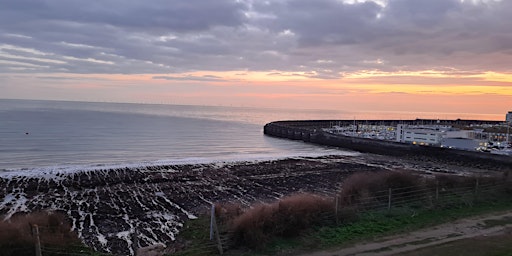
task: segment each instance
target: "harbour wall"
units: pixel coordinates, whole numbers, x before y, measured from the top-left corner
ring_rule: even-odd
[[[344,148],[361,152],[409,158],[414,159],[432,161],[441,161],[450,164],[483,168],[487,168],[495,170],[512,170],[512,157],[481,152],[461,150],[437,147],[408,144],[391,141],[380,140],[347,136],[328,133],[323,131],[322,128],[327,128],[335,124],[345,125],[352,124],[354,120],[322,120],[316,121],[312,120],[310,121],[278,121],[269,123],[264,126],[264,134],[270,136],[295,140],[322,145]],[[365,124],[395,125],[399,123],[406,124],[418,124],[418,120],[401,121],[391,120],[374,120],[370,121],[365,121]],[[449,120],[439,121],[435,120],[436,124],[452,124],[457,121],[460,125],[464,122],[475,123],[497,124],[501,122],[490,121],[464,120],[447,121]],[[434,120],[421,120],[425,124]]]

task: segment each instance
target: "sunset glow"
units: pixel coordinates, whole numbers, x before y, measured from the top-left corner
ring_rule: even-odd
[[[75,9],[72,1],[64,5],[49,0],[32,10],[13,3],[0,10],[0,18],[6,26],[0,28],[0,98],[124,102],[321,109],[368,112],[383,111],[389,112],[414,111],[425,113],[459,113],[466,116],[484,114],[501,119],[512,107],[512,64],[510,38],[512,31],[508,17],[512,7],[511,1],[412,0],[350,1],[323,0],[319,1],[294,0],[257,2],[224,0],[213,3],[198,0],[188,4],[181,2],[127,3],[110,0],[104,3],[107,9],[123,4],[114,18],[111,13],[95,10],[100,7],[77,2],[85,8]],[[133,10],[140,10],[138,16],[130,16]]]

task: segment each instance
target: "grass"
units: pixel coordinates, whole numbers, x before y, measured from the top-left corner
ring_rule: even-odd
[[[505,210],[512,209],[512,200],[506,199],[487,204],[479,204],[472,207],[463,207],[448,209],[424,210],[416,210],[413,216],[411,209],[393,209],[389,211],[377,211],[361,214],[358,220],[338,226],[328,226],[318,227],[305,231],[300,237],[286,238],[275,238],[268,242],[267,247],[254,250],[246,248],[229,249],[224,255],[254,256],[269,255],[290,255],[337,247],[345,247],[366,240],[377,240],[382,237],[449,222],[458,219],[467,217],[500,212]],[[209,216],[203,216],[197,219],[189,221],[186,225],[184,230],[180,233],[180,238],[188,241],[188,249],[173,255],[186,256],[195,256],[218,255],[216,249],[209,239]],[[504,256],[509,255],[506,249],[502,250],[498,248],[495,254],[488,255]],[[487,242],[482,242],[485,249],[497,243],[498,239]],[[510,223],[509,219],[495,222],[488,224],[497,225]],[[426,253],[421,255],[466,255],[464,254],[432,254]],[[452,246],[459,246],[456,242]],[[403,254],[408,255],[418,255],[416,254]],[[209,247],[204,246],[209,243]],[[200,249],[207,248],[207,250]]]
[[[314,250],[348,246],[355,243],[366,240],[374,240],[386,236],[419,229],[430,226],[449,222],[457,219],[507,210],[512,208],[512,200],[508,199],[490,204],[482,204],[471,207],[464,207],[449,209],[428,210],[416,211],[414,215],[407,214],[407,210],[401,209],[396,209],[389,211],[369,212],[361,215],[358,221],[335,227],[328,226],[319,228],[306,235],[299,238],[299,241],[315,241],[312,243],[303,243],[294,249],[300,251],[314,251]],[[261,254],[274,255],[282,252],[281,246],[278,242]],[[291,251],[288,247],[287,251]]]
[[[217,249],[210,239],[209,228],[210,230],[210,216],[204,215],[196,219],[190,220],[185,223],[184,228],[180,233],[178,240],[175,242],[178,244],[177,248],[183,246],[182,250],[171,255],[176,256],[199,256],[214,255],[218,255]]]
[[[512,208],[512,201],[507,184],[500,183],[500,178],[453,177],[448,175],[437,176],[432,179],[424,179],[416,175],[402,172],[383,172],[381,173],[358,173],[345,180],[343,189],[338,196],[339,202],[338,220],[333,221],[333,216],[329,217],[329,221],[324,220],[325,215],[334,215],[333,201],[313,195],[304,194],[287,197],[273,204],[257,205],[245,211],[236,205],[218,206],[216,210],[221,226],[229,226],[234,232],[234,239],[239,249],[228,251],[226,255],[266,255],[291,254],[342,246],[348,246],[359,241],[377,238],[447,222],[460,218],[498,211]],[[200,219],[195,221],[197,228],[191,223],[181,236],[190,243],[189,248],[195,248],[195,251],[185,251],[182,255],[213,255],[217,253],[208,236],[209,218]],[[399,202],[400,208],[395,206],[387,211],[388,187],[394,191],[393,202]],[[485,225],[500,225],[512,221],[507,219],[488,223]],[[374,205],[380,205],[380,210],[366,206],[365,202],[370,202]],[[478,184],[480,193],[475,197],[475,188]],[[436,194],[432,194],[432,191],[439,191],[439,201]],[[196,249],[201,247],[207,248],[206,252]],[[334,222],[342,222],[334,226]]]
[[[6,221],[0,221],[0,255],[4,256],[35,255],[35,238],[32,226],[37,225],[39,229],[40,239],[43,255],[47,256],[66,255],[75,254],[96,256],[105,255],[97,252],[83,245],[74,232],[70,232],[70,226],[68,220],[65,215],[57,212],[35,212],[27,214],[18,214]]]

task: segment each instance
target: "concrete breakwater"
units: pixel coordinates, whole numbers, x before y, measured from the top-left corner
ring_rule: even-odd
[[[383,155],[403,157],[418,160],[426,160],[433,159],[456,165],[468,166],[494,170],[512,170],[512,157],[487,153],[461,150],[429,146],[424,146],[400,143],[399,142],[347,136],[324,132],[321,128],[328,128],[334,124],[347,125],[354,123],[354,120],[322,120],[318,121],[312,120],[310,121],[278,121],[269,123],[264,126],[264,134],[275,137],[297,140],[322,145],[338,147],[349,149],[361,152],[371,153]],[[446,120],[439,121],[435,120],[411,120],[407,121],[389,120],[374,120],[370,121],[365,121],[365,124],[374,125],[385,125],[394,126],[399,123],[406,124],[429,124],[429,122],[437,124],[456,124],[460,125],[469,124],[498,124],[501,122],[491,121],[465,120],[456,120],[452,121]]]

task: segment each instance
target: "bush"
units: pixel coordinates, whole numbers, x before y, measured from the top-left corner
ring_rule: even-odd
[[[1,255],[31,255],[34,251],[34,246],[33,225],[38,225],[39,229],[41,244],[60,246],[81,243],[75,233],[70,232],[70,226],[65,216],[59,213],[51,212],[34,212],[32,213],[28,213],[18,214],[5,221],[0,221],[0,249]]]
[[[368,172],[356,173],[348,177],[344,182],[339,196],[340,200],[339,202],[341,207],[353,206],[363,204],[361,203],[372,204],[381,201],[387,200],[388,189],[399,189],[401,194],[402,193],[410,192],[421,189],[423,185],[421,176],[403,171],[382,171],[378,172]]]
[[[460,176],[444,174],[439,174],[441,175],[436,175],[434,180],[430,181],[432,182],[435,188],[436,184],[437,183],[441,189],[461,188],[466,187],[473,187],[475,186],[476,178],[472,176]]]
[[[325,198],[309,194],[298,194],[284,198],[277,202],[272,204],[265,204],[257,205],[243,213],[233,221],[233,228],[235,236],[235,240],[238,245],[245,245],[252,248],[262,248],[267,242],[276,237],[288,237],[297,236],[303,231],[322,221],[322,213],[333,212],[333,203]]]
[[[241,204],[237,203],[223,203],[221,204],[216,204],[215,207],[215,211],[218,223],[221,225],[231,225],[234,219],[235,219],[243,213],[243,209]]]

